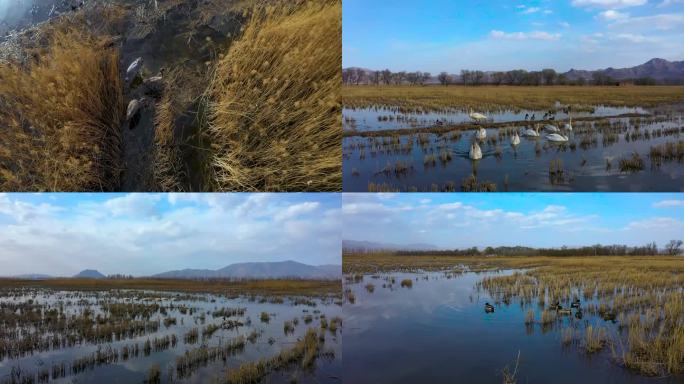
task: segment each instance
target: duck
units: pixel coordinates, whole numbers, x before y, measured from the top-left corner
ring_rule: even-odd
[[[479,122],[487,120],[487,116],[477,112],[474,112],[471,107],[470,111],[469,116],[473,121]]]
[[[546,136],[546,137],[548,141],[555,142],[566,142],[569,140],[568,136],[565,136],[558,133],[555,133],[551,134]]]
[[[490,304],[488,303],[489,302],[485,303],[485,312],[492,313],[490,312],[494,312],[494,306]]]
[[[475,142],[471,144],[469,155],[469,157],[473,160],[478,160],[482,158],[482,153],[481,149],[478,144]]]
[[[571,308],[579,308],[580,306],[580,300],[576,298],[571,304]]]
[[[579,309],[575,314],[575,318],[580,319],[580,321],[583,317],[583,313],[581,309]]]
[[[557,312],[559,315],[571,315],[572,313],[571,309],[565,309],[561,307],[561,308],[558,309]]]
[[[555,310],[562,309],[562,307],[559,302],[560,301],[556,301],[555,303],[550,306],[550,310]]]
[[[515,146],[520,144],[520,139],[517,133],[517,131],[511,139],[511,143],[514,147]]]
[[[532,137],[538,137],[540,136],[539,131],[539,127],[537,126],[536,125],[534,129],[529,128],[525,129],[522,133],[523,136]]]
[[[525,117],[525,121],[528,121],[529,119],[529,113],[526,113]]]
[[[487,135],[487,131],[483,128],[481,128],[475,132],[475,136],[478,140],[482,140],[486,139]]]

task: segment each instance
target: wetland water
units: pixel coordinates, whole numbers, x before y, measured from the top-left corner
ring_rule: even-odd
[[[580,335],[588,325],[608,327],[608,332],[616,332],[619,323],[606,321],[589,311],[590,302],[582,303],[584,317],[578,320],[574,315],[564,316],[550,326],[544,327],[540,324],[525,325],[526,312],[532,308],[535,312],[535,319],[539,321],[541,309],[535,303],[523,305],[514,300],[506,304],[498,301],[477,285],[484,277],[511,275],[513,271],[453,274],[441,272],[417,273],[384,273],[377,275],[364,275],[362,280],[347,279],[345,290],[354,296],[354,303],[345,303],[345,339],[343,344],[345,381],[356,383],[398,383],[431,382],[502,383],[504,366],[514,371],[518,350],[520,355],[516,378],[519,383],[681,383],[683,378],[654,378],[636,375],[613,362],[609,347],[592,354],[584,353],[577,344],[563,346],[561,329],[572,327]],[[494,303],[495,311],[489,314],[484,311],[485,302]],[[412,288],[400,286],[403,279],[412,280]],[[365,286],[369,284],[375,285],[372,294]]]
[[[2,291],[0,298],[1,331],[0,358],[0,383],[22,382],[24,378],[33,377],[35,382],[96,382],[101,383],[144,382],[152,366],[158,363],[161,382],[223,382],[226,374],[244,364],[275,356],[283,350],[291,348],[312,328],[324,334],[318,357],[311,368],[302,368],[296,363],[283,370],[271,373],[265,380],[271,382],[289,382],[294,379],[302,383],[341,382],[341,325],[333,332],[330,322],[342,315],[341,303],[332,297],[315,298],[303,297],[280,298],[251,296],[230,298],[219,295],[137,291],[83,292],[16,289]],[[212,351],[224,350],[216,358],[196,361],[181,368],[179,358],[205,354]],[[78,365],[77,360],[92,356],[95,361]],[[284,325],[287,320],[293,326],[286,331]],[[327,328],[321,331],[321,322],[326,322]],[[262,313],[268,313],[268,321],[262,318]]]
[[[348,192],[387,191],[468,191],[478,187],[466,182],[474,176],[477,184],[500,191],[684,191],[684,141],[681,137],[684,132],[684,106],[673,106],[649,111],[649,116],[592,119],[572,122],[573,130],[564,132],[569,140],[565,143],[555,143],[546,139],[547,133],[541,128],[539,137],[520,137],[520,145],[511,145],[511,137],[534,125],[487,128],[487,123],[481,124],[487,131],[487,138],[478,142],[483,154],[482,160],[470,160],[469,153],[471,143],[475,141],[473,129],[458,130],[446,128],[438,133],[416,131],[406,134],[395,131],[385,136],[364,136],[359,128],[359,135],[347,134],[343,141],[343,189]],[[371,130],[410,128],[410,124],[395,121],[380,121]],[[652,148],[664,149],[666,144],[670,149],[667,156],[653,157]],[[596,107],[596,113],[646,112],[640,108],[621,111],[606,111]],[[505,121],[519,121],[520,113],[510,112]],[[634,168],[629,161],[633,159],[634,153],[638,154],[640,165]],[[433,126],[435,121],[428,117],[425,126]]]

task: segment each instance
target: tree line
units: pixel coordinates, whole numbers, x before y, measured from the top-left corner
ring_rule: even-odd
[[[589,85],[615,86],[620,85],[621,81],[614,78],[601,71],[593,72],[591,80],[581,78],[570,80],[566,74],[558,73],[553,69],[544,69],[540,71],[513,70],[509,71],[486,72],[477,70],[461,70],[460,75],[455,75],[443,72],[437,75],[436,81],[443,86],[455,85],[472,86],[486,85],[535,86],[570,85],[578,86]],[[371,71],[358,68],[347,68],[342,71],[344,85],[351,85],[423,85],[432,82],[432,74],[428,72],[393,72],[388,69],[377,71]],[[625,80],[637,85],[656,85],[657,81],[651,77],[643,77],[635,79]]]
[[[400,256],[419,256],[423,255],[438,256],[642,256],[663,254],[675,256],[682,254],[682,240],[671,240],[662,249],[658,248],[655,242],[640,246],[612,245],[603,245],[599,244],[579,247],[539,248],[516,246],[487,247],[481,250],[477,247],[448,250],[428,250],[422,251],[345,249],[345,253],[385,253]]]

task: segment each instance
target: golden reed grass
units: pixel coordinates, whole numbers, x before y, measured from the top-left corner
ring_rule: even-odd
[[[319,0],[305,2],[285,2],[255,10],[245,28],[242,36],[218,63],[207,91],[207,97],[211,104],[209,114],[209,134],[212,144],[211,169],[217,190],[268,191],[290,191],[294,190],[341,191],[341,108],[339,100],[339,89],[341,82],[341,0]]]
[[[47,48],[33,53],[34,60],[25,67],[16,63],[0,63],[0,123],[3,127],[0,137],[0,190],[13,191],[108,191],[118,188],[121,169],[121,139],[120,126],[124,108],[119,73],[119,57],[116,50],[107,47],[107,40],[70,28],[62,28],[51,33]]]

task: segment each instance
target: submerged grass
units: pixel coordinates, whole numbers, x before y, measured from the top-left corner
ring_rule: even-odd
[[[107,40],[75,29],[63,28],[51,34],[47,48],[34,52],[35,60],[26,66],[16,63],[0,63],[0,123],[3,127],[0,137],[0,190],[13,191],[109,191],[118,188],[122,168],[120,123],[124,112],[122,90],[119,75],[119,57],[117,51],[107,46]]]
[[[219,61],[207,92],[207,97],[210,101],[209,132],[212,144],[212,161],[213,177],[217,190],[268,191],[337,191],[341,190],[341,109],[339,99],[339,85],[341,81],[341,0],[319,0],[305,3],[284,2],[277,6],[256,10],[245,27],[242,37],[232,45],[230,52]]]

